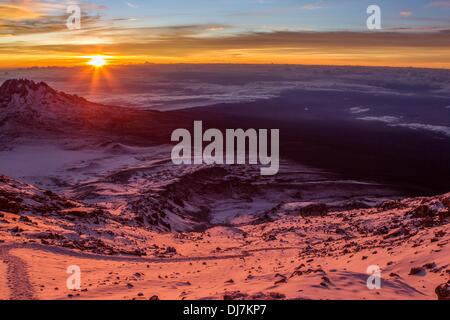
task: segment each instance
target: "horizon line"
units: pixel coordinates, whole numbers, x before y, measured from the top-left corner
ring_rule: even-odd
[[[238,63],[232,62],[167,62],[163,63],[155,62],[146,62],[142,63],[107,64],[106,68],[125,67],[154,66],[174,66],[181,65],[179,66],[196,65],[207,66],[234,65],[238,66],[242,65],[247,66],[283,66],[306,67],[329,67],[352,68],[371,68],[409,69],[437,70],[450,71],[450,66],[435,67],[415,66],[372,65],[346,64],[316,64],[294,63],[276,63],[240,62]],[[28,67],[22,66],[6,66],[0,67],[0,70],[18,70],[41,69],[71,69],[80,68],[84,69],[93,67],[83,65],[63,66],[54,65],[42,66],[37,65]]]

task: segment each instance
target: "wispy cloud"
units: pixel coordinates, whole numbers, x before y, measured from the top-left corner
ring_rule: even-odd
[[[66,21],[68,16],[66,11],[67,7],[67,3],[60,2],[58,3],[46,1],[20,0],[10,0],[0,4],[0,36],[18,36],[43,33],[52,33],[66,30]],[[80,5],[83,12],[83,28],[90,28],[94,23],[101,20],[99,15],[88,14],[94,10],[105,10],[105,6],[92,3],[84,3]]]
[[[400,16],[404,17],[408,17],[412,16],[412,11],[404,10],[406,11],[401,11],[400,14]]]
[[[303,5],[303,9],[308,10],[314,10],[319,9],[323,7],[321,2],[316,2],[318,3],[310,3]]]
[[[126,2],[127,6],[132,7],[130,8],[137,9],[138,7],[139,6],[135,4],[130,2]]]
[[[399,117],[389,116],[368,116],[364,117],[357,118],[360,120],[381,122],[385,123],[390,126],[395,127],[402,127],[414,130],[423,130],[431,132],[450,137],[450,127],[442,125],[435,125],[419,123],[406,122]]]
[[[450,1],[448,0],[446,1],[434,1],[430,3],[430,6],[440,8],[450,8]]]

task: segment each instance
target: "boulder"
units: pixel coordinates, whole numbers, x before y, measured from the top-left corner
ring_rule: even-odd
[[[435,289],[435,292],[438,298],[438,300],[441,300],[450,301],[450,279],[448,282],[440,285]]]
[[[311,203],[299,208],[299,215],[306,217],[311,216],[322,216],[326,215],[329,211],[329,207],[325,204],[321,203]]]

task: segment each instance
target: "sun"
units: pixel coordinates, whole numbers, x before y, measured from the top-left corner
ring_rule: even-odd
[[[87,63],[87,64],[97,68],[105,66],[107,62],[105,58],[102,56],[92,56],[94,57],[90,57],[90,59]]]

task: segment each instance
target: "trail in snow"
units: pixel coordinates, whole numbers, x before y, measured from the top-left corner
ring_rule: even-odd
[[[225,260],[232,259],[243,259],[252,255],[252,252],[286,250],[298,250],[298,247],[263,248],[252,250],[248,250],[244,251],[240,254],[213,256],[201,256],[170,258],[140,258],[124,256],[110,256],[95,254],[75,252],[68,249],[48,246],[37,244],[7,244],[0,247],[0,257],[7,265],[7,273],[8,285],[10,289],[10,300],[32,300],[36,298],[33,286],[29,278],[26,262],[10,253],[11,250],[18,249],[28,249],[41,251],[84,259],[90,259],[108,261],[124,262],[163,263],[174,263],[200,261]]]
[[[31,300],[35,299],[35,295],[34,291],[33,286],[30,281],[27,271],[27,266],[25,262],[21,259],[13,255],[8,252],[16,246],[2,246],[0,249],[0,257],[7,265],[7,276],[8,286],[10,290],[10,300]]]

